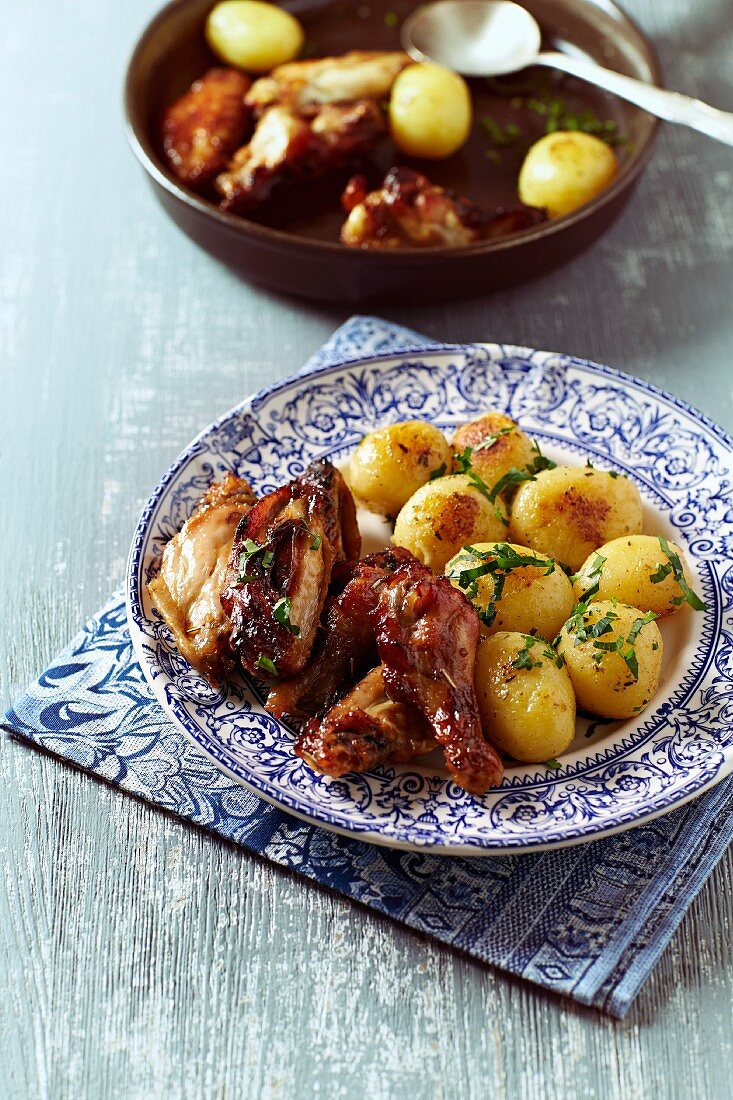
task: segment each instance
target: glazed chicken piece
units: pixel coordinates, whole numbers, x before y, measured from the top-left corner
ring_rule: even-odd
[[[327,593],[334,562],[359,555],[360,542],[353,499],[339,472],[329,462],[312,463],[303,476],[262,498],[237,527],[221,604],[232,622],[231,643],[244,669],[254,675],[276,678],[292,676],[301,671],[309,659]]]
[[[384,761],[406,762],[435,748],[435,739],[432,729],[421,713],[413,707],[389,699],[385,691],[381,667],[376,666],[355,687],[322,718],[310,721],[295,746],[295,752],[314,769],[337,778],[349,772],[363,772]]]
[[[232,69],[212,68],[164,112],[161,127],[163,147],[166,158],[176,175],[191,187],[203,186],[224,169],[230,157],[245,139],[252,113],[245,104],[244,97],[251,83],[245,75]]]
[[[354,157],[371,149],[386,128],[384,116],[377,102],[372,99],[365,99],[347,104],[330,104],[323,107],[297,111],[286,104],[267,108],[260,118],[251,141],[235,153],[227,169],[216,178],[216,187],[222,197],[220,204],[222,209],[245,212],[267,200],[277,186],[296,179],[315,179],[347,164]]]
[[[405,53],[384,51],[352,51],[342,56],[292,62],[276,67],[270,74],[255,81],[246,98],[247,104],[258,111],[275,104],[286,104],[299,108],[314,104],[343,103],[365,98],[382,99],[388,96],[393,83],[400,71],[410,63],[410,59]]]
[[[478,616],[468,600],[443,577],[436,577],[426,569],[420,574],[415,569],[397,572],[383,588],[375,615],[377,643],[386,691],[391,699],[418,708],[431,725],[435,738],[443,748],[447,767],[456,783],[471,793],[480,794],[501,781],[503,769],[499,756],[483,737],[474,685],[475,654],[480,632]]]
[[[267,709],[277,717],[296,721],[324,714],[356,679],[378,662],[373,617],[382,587],[395,571],[412,563],[421,568],[410,552],[402,548],[393,548],[369,555],[359,562],[352,561],[336,567],[334,576],[337,581],[336,591],[331,593],[310,663],[297,677],[274,686],[267,699]]]
[[[220,598],[237,525],[256,502],[248,482],[228,473],[222,481],[211,486],[181,529],[165,547],[160,572],[148,587],[152,601],[174,635],[177,647],[182,656],[213,684],[217,684],[228,667],[233,665],[229,643],[230,625],[221,605]]]
[[[427,177],[407,168],[392,168],[377,191],[367,192],[364,176],[355,176],[349,182],[341,199],[348,216],[341,230],[340,240],[350,247],[392,249],[404,247],[458,247],[518,232],[542,220],[543,213],[526,208],[486,211],[456,193],[433,184]]]

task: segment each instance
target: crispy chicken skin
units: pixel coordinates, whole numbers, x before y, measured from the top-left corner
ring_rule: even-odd
[[[542,213],[526,208],[486,211],[454,192],[435,185],[426,177],[410,169],[397,167],[390,170],[379,189],[368,193],[364,176],[355,176],[349,182],[341,199],[348,216],[341,230],[340,241],[351,247],[379,249],[397,249],[403,247],[458,247],[510,234],[529,227],[542,219]]]
[[[248,482],[228,473],[222,481],[211,486],[181,529],[166,545],[159,574],[148,586],[152,601],[173,633],[177,647],[182,655],[212,683],[217,684],[228,667],[233,664],[229,644],[230,624],[221,607],[220,597],[237,525],[256,501]]]
[[[275,105],[265,110],[258,122],[251,141],[235,153],[226,170],[216,177],[216,187],[221,197],[220,207],[225,210],[244,212],[265,202],[279,185],[299,179],[315,179],[347,164],[354,157],[371,149],[386,130],[384,115],[375,99],[362,99],[352,103],[328,105],[299,112],[289,105]]]
[[[384,761],[408,762],[418,755],[431,751],[436,745],[432,729],[421,713],[413,707],[389,699],[385,691],[381,667],[375,667],[356,686],[321,719],[311,719],[295,746],[295,752],[316,770],[337,778],[349,772],[363,772]]]
[[[395,571],[410,563],[418,564],[409,551],[402,548],[393,548],[369,555],[359,562],[351,561],[336,567],[331,592],[325,610],[323,625],[319,631],[311,660],[305,669],[293,679],[275,685],[267,699],[267,709],[277,717],[298,720],[322,715],[357,678],[378,662],[373,617],[382,587]]]
[[[163,114],[161,129],[165,156],[176,175],[191,187],[203,186],[224,169],[229,159],[245,138],[252,113],[243,100],[251,82],[245,75],[235,70],[223,68],[212,68],[202,77],[194,82],[190,90],[173,103]]]
[[[274,491],[257,503],[237,527],[221,602],[232,623],[232,645],[244,669],[252,674],[287,678],[301,671],[310,657],[335,562],[359,553],[360,543],[353,500],[339,472],[328,462],[313,463],[302,477]]]
[[[382,99],[387,96],[399,72],[410,63],[410,58],[402,52],[376,51],[352,51],[342,56],[292,62],[276,67],[270,74],[255,81],[246,97],[247,104],[258,111],[275,104],[287,104],[298,108],[312,104],[343,103],[365,98]]]
[[[476,612],[464,595],[453,587],[445,577],[437,577],[424,567],[420,572],[413,568],[397,572],[383,588],[375,615],[377,643],[386,691],[392,700],[416,707],[430,723],[436,739],[443,748],[447,767],[456,783],[471,793],[480,794],[501,781],[503,770],[499,756],[483,737],[474,685],[474,665],[480,626]]]

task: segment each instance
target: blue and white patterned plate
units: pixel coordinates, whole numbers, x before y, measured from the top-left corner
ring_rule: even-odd
[[[193,743],[226,773],[302,819],[373,842],[399,847],[477,855],[558,847],[615,832],[668,811],[715,784],[733,769],[733,442],[717,426],[681,402],[639,380],[583,360],[511,346],[484,345],[467,348],[444,346],[372,357],[322,369],[278,384],[240,405],[203,432],[177,460],[154,491],[140,519],[131,550],[127,594],[129,624],[137,655],[160,703]],[[652,706],[637,719],[580,730],[558,771],[539,766],[509,766],[502,786],[481,797],[470,796],[447,778],[438,759],[428,758],[419,765],[391,765],[337,780],[317,775],[292,751],[293,731],[262,711],[262,686],[238,677],[216,692],[178,655],[168,630],[150,603],[145,586],[156,572],[165,543],[178,530],[207,486],[229,469],[248,478],[261,494],[300,474],[309,461],[325,456],[340,463],[368,429],[408,418],[426,418],[447,431],[490,407],[508,411],[553,459],[617,470],[635,480],[645,504],[645,530],[673,537],[682,548],[709,609],[696,615],[687,608],[663,625],[665,656],[661,686]]]

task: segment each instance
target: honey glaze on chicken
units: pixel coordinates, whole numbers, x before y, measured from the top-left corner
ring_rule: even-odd
[[[453,191],[434,185],[426,176],[407,168],[390,169],[379,188],[369,193],[364,176],[355,176],[349,181],[342,197],[342,204],[348,215],[341,231],[341,242],[351,247],[393,249],[408,247],[463,246],[516,233],[543,220],[543,213],[528,208],[485,211],[474,203]]]
[[[221,593],[224,585],[236,528],[252,507],[256,499],[248,482],[229,473],[220,482],[212,484],[181,529],[166,545],[158,575],[148,586],[151,599],[173,634],[180,653],[212,683],[218,683],[226,670],[234,665],[229,646],[230,624],[221,604]]]
[[[260,499],[239,525],[234,539],[225,588],[221,601],[232,625],[231,644],[243,668],[252,675],[286,678],[298,674],[305,666],[312,651],[335,562],[359,556],[360,541],[353,499],[340,473],[328,462],[317,462],[308,467],[303,476]]]

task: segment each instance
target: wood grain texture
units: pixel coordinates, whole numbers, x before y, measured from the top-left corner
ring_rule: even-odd
[[[0,806],[0,1095],[16,1100],[39,1097],[224,1098],[505,1098],[729,1096],[733,1062],[733,861],[729,852],[698,898],[625,1023],[615,1023],[486,969],[7,740],[0,747],[3,796]],[[125,57],[154,0],[108,5],[61,0],[55,5],[19,5],[0,23],[0,88],[11,109],[4,120],[0,270],[0,443],[4,512],[0,577],[0,681],[5,705],[122,579],[127,548],[140,507],[159,474],[199,428],[251,391],[298,368],[346,313],[302,306],[248,287],[181,236],[157,208],[123,138],[119,100]],[[669,128],[627,212],[601,244],[565,270],[489,299],[385,313],[443,340],[498,339],[586,355],[638,373],[680,394],[732,429],[733,167],[729,150],[684,130]],[[727,0],[636,0],[628,7],[657,39],[669,84],[733,110],[733,20]]]

